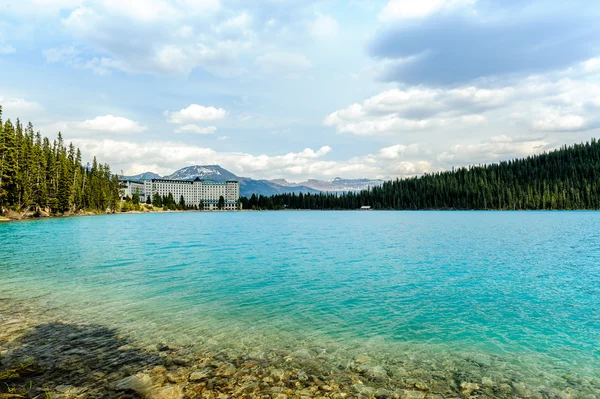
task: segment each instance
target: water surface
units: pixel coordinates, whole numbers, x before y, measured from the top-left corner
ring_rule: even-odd
[[[507,375],[539,390],[554,388],[594,395],[600,365],[600,213],[590,212],[246,212],[238,213],[187,213],[97,216],[0,224],[0,297],[29,300],[72,317],[118,327],[143,342],[165,341],[183,344],[203,344],[251,352],[276,348],[327,352],[329,361],[344,364],[362,355],[407,368],[465,367],[497,381]]]

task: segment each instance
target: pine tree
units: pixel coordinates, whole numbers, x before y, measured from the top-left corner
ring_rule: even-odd
[[[18,153],[15,130],[13,125],[8,119],[4,124],[1,131],[0,144],[0,206],[11,205],[20,208],[18,191],[18,182],[17,178],[18,168]]]

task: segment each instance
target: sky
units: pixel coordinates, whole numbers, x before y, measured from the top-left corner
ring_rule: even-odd
[[[600,136],[600,3],[596,1],[486,0],[41,0],[3,0],[0,12],[0,99],[4,119],[31,121],[42,134],[54,139],[58,133],[81,148],[86,162],[95,155],[101,163],[109,163],[114,172],[131,175],[151,170],[165,176],[184,166],[218,164],[237,175],[265,179],[283,178],[297,182],[310,178],[397,178],[532,155]]]

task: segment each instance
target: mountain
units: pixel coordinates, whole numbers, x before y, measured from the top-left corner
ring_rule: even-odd
[[[239,177],[217,165],[207,165],[203,166],[197,165],[189,166],[178,170],[172,174],[164,177],[165,179],[180,180],[193,180],[198,177],[203,180],[223,181],[230,180],[239,180]]]
[[[380,187],[385,181],[377,179],[344,179],[337,177],[328,181],[312,179],[298,183],[291,183],[283,179],[269,180],[276,184],[288,187],[293,186],[304,186],[320,192],[320,191],[329,192],[340,192],[359,191],[374,187]]]
[[[140,174],[131,176],[120,176],[120,178],[124,180],[139,181],[146,180],[157,179],[161,178],[161,176],[155,173],[151,172],[145,172]]]
[[[285,186],[277,184],[267,180],[256,180],[249,178],[245,178],[238,178],[240,185],[240,192],[241,196],[249,197],[253,194],[267,196],[285,193],[297,193],[295,194],[304,193],[318,193],[318,191],[308,187],[299,185],[293,185]]]

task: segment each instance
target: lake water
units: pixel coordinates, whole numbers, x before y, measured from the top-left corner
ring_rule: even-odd
[[[115,327],[143,342],[166,342],[183,345],[207,345],[250,353],[282,348],[298,355],[321,353],[324,364],[345,365],[362,356],[385,368],[392,379],[396,370],[423,369],[432,375],[447,368],[458,369],[487,381],[521,384],[525,393],[569,392],[580,397],[597,397],[600,385],[600,212],[290,212],[270,212],[141,214],[70,218],[0,224],[0,298],[27,300],[65,316]]]

